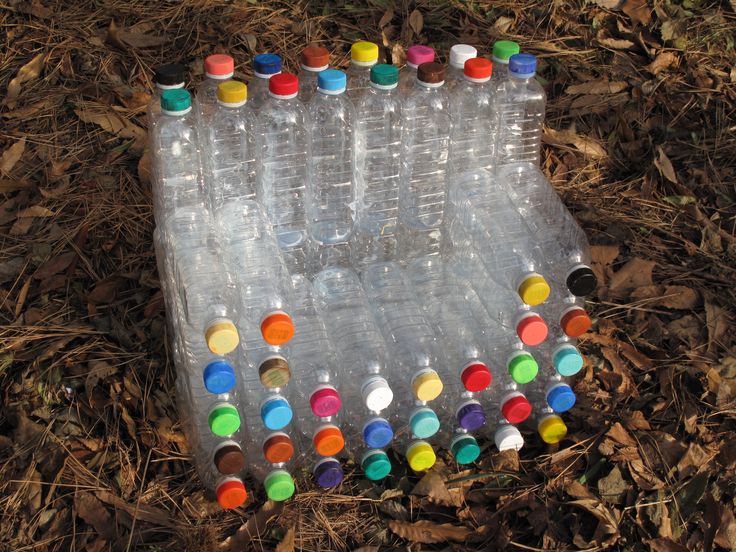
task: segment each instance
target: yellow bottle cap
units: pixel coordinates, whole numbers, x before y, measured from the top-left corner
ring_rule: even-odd
[[[519,295],[524,302],[525,303],[532,306],[538,305],[546,301],[550,293],[550,287],[545,278],[539,275],[532,275],[525,279],[518,288]]]
[[[379,50],[377,45],[371,42],[361,41],[353,44],[351,48],[351,60],[358,62],[373,62],[378,60]]]
[[[436,455],[431,445],[423,441],[419,441],[409,446],[406,454],[407,460],[412,470],[419,472],[427,470],[435,464],[436,460]]]
[[[219,84],[217,91],[217,96],[219,101],[226,103],[240,103],[247,100],[247,85],[238,81],[230,80]]]
[[[237,329],[233,323],[229,321],[219,321],[208,326],[205,332],[205,338],[210,351],[219,355],[224,355],[233,351],[238,346],[239,338]]]
[[[429,401],[433,400],[439,396],[443,389],[443,384],[438,374],[433,370],[429,370],[415,377],[412,382],[412,389],[416,398],[422,401]]]
[[[555,444],[561,441],[567,434],[567,427],[561,417],[556,415],[551,415],[540,421],[538,425],[538,431],[543,441],[549,444]]]

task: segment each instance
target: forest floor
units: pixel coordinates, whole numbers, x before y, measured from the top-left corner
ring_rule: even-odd
[[[0,413],[0,548],[4,550],[324,550],[605,549],[664,551],[728,549],[736,546],[736,438],[736,355],[732,323],[736,308],[736,117],[736,4],[703,0],[445,1],[343,3],[201,0],[147,2],[139,0],[6,0],[0,4],[3,49],[0,55],[0,380],[3,407]],[[447,458],[424,477],[402,472],[377,485],[361,479],[354,466],[343,484],[331,492],[318,491],[304,478],[294,498],[280,505],[265,501],[257,488],[244,508],[223,513],[199,484],[173,402],[174,374],[166,343],[165,318],[152,247],[151,195],[145,158],[145,107],[152,91],[152,67],[166,60],[187,63],[193,82],[202,79],[204,56],[219,51],[235,56],[239,78],[248,79],[254,53],[279,52],[294,71],[301,47],[316,41],[332,50],[334,65],[346,67],[350,43],[361,38],[379,42],[387,59],[402,63],[404,47],[415,42],[432,44],[444,58],[451,43],[471,43],[487,56],[495,39],[513,39],[540,58],[539,76],[549,95],[542,166],[590,237],[600,286],[589,302],[595,324],[581,342],[588,364],[577,380],[578,404],[565,416],[570,433],[559,445],[546,446],[531,433],[521,452],[493,453],[488,443],[476,467],[460,471]]]

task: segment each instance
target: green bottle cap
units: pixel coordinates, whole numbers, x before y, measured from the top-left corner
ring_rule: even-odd
[[[453,440],[450,447],[453,456],[458,464],[469,464],[475,461],[480,456],[480,449],[475,438],[470,435],[461,435],[456,437]]]
[[[236,408],[229,404],[221,404],[214,407],[210,412],[208,418],[208,423],[213,434],[223,437],[233,434],[239,429],[241,421],[239,414]]]
[[[294,493],[295,489],[295,485],[292,477],[286,470],[275,470],[268,475],[264,482],[264,488],[269,499],[277,502],[284,501],[291,497]]]
[[[372,67],[370,71],[370,81],[379,85],[390,86],[398,83],[399,75],[399,70],[395,66],[386,64],[377,64]]]
[[[365,454],[362,460],[361,466],[366,476],[369,480],[375,481],[380,480],[388,476],[392,468],[391,463],[386,453],[382,451],[376,451]]]
[[[538,364],[532,355],[526,352],[522,352],[515,355],[508,360],[507,366],[509,373],[514,381],[519,384],[525,384],[534,380],[538,372]]]
[[[186,110],[190,108],[192,103],[191,96],[187,90],[183,89],[172,89],[163,91],[160,97],[161,106],[162,110],[170,112],[177,112]]]
[[[492,54],[494,59],[507,62],[511,56],[520,53],[520,47],[516,42],[503,40],[494,42]]]

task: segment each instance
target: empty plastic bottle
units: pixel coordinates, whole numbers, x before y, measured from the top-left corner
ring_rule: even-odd
[[[231,56],[223,54],[214,54],[204,59],[205,79],[196,90],[196,110],[199,123],[203,129],[209,124],[210,118],[216,107],[217,103],[217,87],[224,81],[231,79],[234,73],[234,61]]]
[[[435,61],[435,51],[433,47],[422,45],[414,45],[408,48],[407,53],[406,63],[400,75],[399,84],[399,91],[402,96],[407,95],[414,86],[417,75],[418,66],[424,63]]]
[[[464,64],[470,59],[477,57],[477,49],[467,44],[456,44],[451,47],[449,55],[449,66],[446,77],[447,85],[447,89],[452,89],[460,82],[462,82],[464,73]]]
[[[496,158],[495,144],[498,132],[497,121],[495,86],[491,85],[492,63],[484,58],[472,58],[465,63],[463,80],[457,83],[450,97],[450,113],[452,121],[452,130],[450,142],[450,175],[483,168],[491,169],[495,166]]]
[[[499,83],[508,79],[508,68],[510,56],[520,53],[520,48],[518,44],[512,41],[501,40],[494,43],[492,52],[493,70],[492,81]]]
[[[575,376],[584,366],[584,359],[577,347],[577,340],[566,336],[560,332],[556,332],[551,339],[546,342],[540,347],[539,354],[544,366],[554,369],[554,373],[564,377]],[[550,369],[550,375],[553,375]]]
[[[514,54],[509,59],[509,78],[499,84],[497,91],[499,119],[498,155],[500,165],[519,162],[528,162],[536,165],[540,164],[542,127],[545,113],[546,97],[544,90],[535,78],[537,61],[532,54]]]
[[[355,42],[351,47],[351,59],[349,68],[347,72],[348,81],[347,86],[347,96],[355,103],[368,87],[370,78],[370,70],[378,61],[379,50],[377,45],[373,43],[364,41]]]
[[[247,101],[248,90],[245,84],[234,80],[230,80],[220,84],[218,88],[217,107],[212,115],[210,124],[206,130],[207,142],[205,160],[205,182],[209,195],[211,208],[215,212],[231,200],[240,198],[255,199],[257,188],[257,175],[256,116]]]
[[[306,274],[307,227],[306,212],[306,185],[308,177],[308,164],[311,154],[306,112],[302,103],[297,100],[298,80],[296,76],[282,72],[269,80],[269,97],[258,114],[258,135],[260,143],[261,167],[259,178],[259,197],[270,218],[287,267],[292,274]]]
[[[161,65],[155,68],[154,73],[154,79],[155,89],[153,98],[149,104],[147,114],[149,136],[152,135],[153,129],[157,121],[161,114],[161,107],[160,96],[166,90],[179,89],[184,87],[186,70],[181,64],[175,63]]]
[[[253,59],[253,78],[250,83],[249,87],[250,95],[250,102],[254,110],[259,111],[264,104],[269,96],[270,87],[269,82],[274,75],[282,73],[282,58],[275,54],[258,54]]]
[[[342,465],[339,459],[334,456],[321,456],[313,449],[311,441],[302,434],[300,437],[300,449],[301,453],[298,462],[298,464],[311,473],[316,484],[323,489],[333,488],[340,484],[344,478],[344,473]]]
[[[379,64],[371,68],[369,88],[356,104],[356,195],[357,215],[351,253],[354,266],[359,266],[370,262],[395,260],[397,253],[397,236],[402,133],[401,104],[397,88],[399,72],[393,65]]]
[[[312,45],[307,47],[302,51],[300,59],[301,69],[299,76],[299,98],[304,105],[308,105],[311,100],[316,93],[317,89],[317,78],[319,73],[329,68],[330,54],[326,48]]]
[[[253,478],[262,484],[269,499],[277,502],[286,500],[292,496],[295,490],[295,483],[290,471],[293,464],[295,445],[291,438],[284,432],[271,432],[266,429],[258,421],[256,417],[252,422],[249,416],[247,426],[247,449],[250,453],[246,457],[246,468]]]

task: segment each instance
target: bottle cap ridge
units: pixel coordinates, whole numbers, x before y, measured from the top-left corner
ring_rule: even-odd
[[[445,77],[445,69],[443,65],[435,62],[426,62],[419,65],[417,72],[417,77],[419,81],[429,84],[443,83]]]
[[[370,77],[371,82],[383,86],[390,86],[398,83],[399,75],[399,70],[395,66],[386,64],[376,64],[371,68]]]
[[[584,367],[584,359],[575,346],[571,344],[567,344],[558,348],[553,357],[553,363],[558,374],[567,377],[577,374]]]
[[[182,65],[177,63],[159,65],[154,70],[154,81],[157,85],[168,86],[173,86],[185,83],[186,68]]]
[[[344,475],[340,462],[333,458],[329,458],[322,460],[316,464],[313,473],[316,483],[323,488],[329,488],[337,486],[342,482]]]
[[[544,277],[540,275],[535,274],[526,278],[520,285],[518,289],[518,292],[523,302],[529,305],[534,306],[538,305],[546,301],[549,296],[551,290],[549,285]]]
[[[283,387],[289,383],[291,374],[289,365],[286,359],[279,355],[274,355],[265,359],[259,366],[258,370],[259,374],[259,378],[264,387],[268,389],[273,389]]]
[[[514,54],[509,59],[509,73],[516,76],[523,77],[529,77],[535,75],[537,63],[536,57],[530,54]]]
[[[504,417],[510,424],[518,424],[526,420],[531,413],[532,409],[531,405],[524,395],[519,395],[509,399],[503,403],[501,410]]]
[[[476,57],[477,58],[472,58],[466,61],[464,67],[464,75],[474,79],[484,79],[492,77],[492,62],[486,58]]]
[[[466,390],[473,392],[479,392],[487,388],[492,383],[492,375],[487,365],[481,362],[474,362],[464,368],[461,373],[461,379]]]
[[[291,421],[293,414],[291,407],[285,399],[280,397],[276,397],[268,400],[261,406],[260,411],[262,421],[267,428],[274,431],[279,430],[287,426]]]
[[[584,309],[576,307],[569,310],[561,317],[560,326],[565,334],[570,337],[577,337],[583,334],[589,330],[592,324],[590,318]]]
[[[282,72],[275,75],[269,79],[269,93],[279,96],[290,96],[298,93],[298,80],[297,76],[290,73],[286,73]]]
[[[494,435],[494,441],[499,451],[510,450],[512,449],[519,450],[524,446],[524,439],[517,427],[510,425],[504,425],[497,429]]]
[[[327,417],[337,414],[342,406],[341,397],[338,391],[333,386],[325,386],[314,391],[309,399],[311,409],[314,415],[318,417]]]
[[[511,357],[507,364],[508,371],[514,381],[519,384],[528,384],[536,378],[538,371],[538,364],[534,357],[530,354],[522,351],[521,354],[516,354]]]
[[[435,412],[430,408],[425,407],[419,409],[412,414],[410,418],[410,427],[414,436],[420,439],[426,439],[436,434],[440,427],[440,422]]]
[[[242,450],[238,445],[233,443],[224,445],[217,449],[214,455],[214,463],[219,473],[226,475],[231,475],[239,472],[244,468],[245,460]]]
[[[473,463],[480,456],[480,449],[475,438],[470,435],[459,435],[453,439],[450,446],[450,450],[456,462],[461,465]]]
[[[516,331],[519,338],[526,346],[536,346],[544,342],[548,335],[548,326],[541,316],[536,314],[529,316],[525,316],[517,325]]]
[[[429,370],[414,377],[412,381],[412,389],[416,398],[423,401],[430,401],[438,397],[441,393],[443,388],[443,384],[438,374],[433,370]]]
[[[576,397],[575,393],[569,385],[563,383],[555,386],[547,392],[546,398],[548,406],[556,413],[561,413],[570,410],[574,405],[576,401]]]
[[[466,61],[473,58],[477,57],[477,49],[467,44],[456,44],[451,47],[449,57],[450,66],[451,65],[458,68],[463,69]]]
[[[327,91],[341,91],[345,89],[347,84],[347,78],[345,72],[335,69],[328,69],[318,73],[318,88]]]
[[[239,429],[241,422],[238,411],[234,406],[224,403],[214,407],[210,412],[208,418],[208,423],[213,434],[223,437],[233,434]]]
[[[482,406],[478,401],[473,401],[458,408],[457,417],[458,425],[464,429],[470,431],[476,430],[486,424],[486,416]]]
[[[190,108],[192,103],[190,93],[182,88],[177,89],[171,89],[163,91],[160,97],[161,110],[169,112],[179,112],[184,111]]]
[[[389,422],[382,418],[377,418],[366,423],[363,429],[363,439],[367,446],[371,448],[383,448],[389,445],[393,439],[394,434],[391,426]]]
[[[291,317],[286,313],[278,311],[265,317],[261,323],[261,332],[264,339],[269,345],[283,345],[289,342],[294,337],[294,326]]]
[[[390,474],[392,468],[390,460],[385,452],[381,451],[369,451],[369,453],[365,454],[361,462],[361,467],[367,479],[374,481],[381,480]]]
[[[313,442],[316,452],[322,456],[334,456],[343,450],[345,443],[343,435],[340,429],[332,424],[317,431],[313,438]]]
[[[436,461],[436,455],[431,445],[423,441],[417,441],[410,445],[406,454],[407,460],[411,469],[417,472],[425,471],[432,467]]]
[[[538,432],[543,441],[548,444],[555,444],[561,441],[567,434],[567,427],[561,417],[556,415],[550,415],[541,420],[538,425]]]

